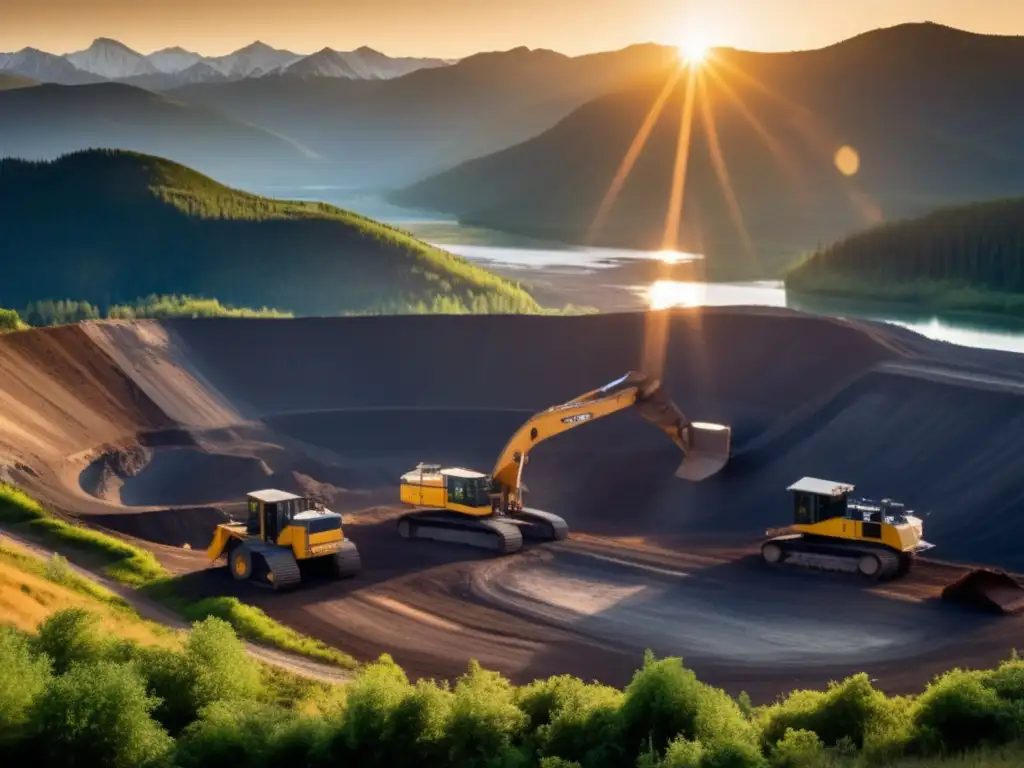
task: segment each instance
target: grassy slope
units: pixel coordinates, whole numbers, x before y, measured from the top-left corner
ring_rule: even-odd
[[[787,289],[798,293],[912,304],[930,309],[1024,316],[1024,198],[998,200],[938,209],[922,217],[888,223],[852,235],[813,252],[792,268],[786,278]]]
[[[71,524],[51,515],[33,499],[11,486],[0,484],[0,526],[55,549],[83,556],[91,563],[99,563],[105,574],[121,583],[146,590],[147,594],[174,609],[190,620],[197,621],[209,616],[216,616],[229,622],[241,636],[253,641],[312,658],[344,668],[352,668],[356,664],[350,656],[277,623],[257,608],[245,604],[234,598],[216,597],[190,603],[177,597],[175,581],[150,552],[84,526]]]
[[[0,257],[12,265],[5,276],[5,304],[23,306],[34,300],[69,297],[94,303],[117,304],[152,294],[191,294],[214,297],[234,306],[271,306],[298,313],[320,314],[402,311],[501,312],[541,312],[531,296],[515,284],[394,228],[327,204],[271,200],[229,188],[190,169],[160,158],[125,152],[91,151],[71,154],[51,163],[0,161],[0,221],[6,236],[0,243]],[[54,211],[62,211],[60,226],[53,226]],[[23,259],[31,251],[37,258]]]
[[[151,645],[174,646],[174,632],[144,620],[121,598],[103,587],[74,573],[61,558],[56,556],[49,561],[43,561],[15,543],[0,536],[0,605],[4,607],[2,619],[25,631],[34,631],[45,618],[60,610],[68,608],[84,608],[100,616],[103,627],[113,635]]]

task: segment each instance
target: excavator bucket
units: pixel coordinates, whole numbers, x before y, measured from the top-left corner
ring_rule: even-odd
[[[689,422],[658,382],[654,380],[643,390],[637,403],[641,416],[661,428],[684,451],[684,460],[675,473],[676,477],[693,482],[704,480],[720,471],[729,462],[731,447],[731,426],[705,422]]]
[[[979,568],[969,572],[944,588],[942,594],[942,600],[952,602],[1001,614],[1013,614],[1024,610],[1024,586],[1007,573],[995,569]]]
[[[731,448],[731,428],[726,425],[702,422],[692,422],[689,428],[690,443],[682,463],[676,472],[676,477],[693,482],[702,481],[722,470],[729,460]]]

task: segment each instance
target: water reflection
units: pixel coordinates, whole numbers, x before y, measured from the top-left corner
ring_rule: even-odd
[[[898,305],[788,296],[781,281],[767,281],[736,283],[711,283],[669,280],[659,280],[645,286],[632,286],[631,291],[644,298],[651,308],[657,310],[679,307],[744,305],[786,307],[800,311],[836,317],[850,317],[886,322],[912,330],[928,338],[964,346],[1024,353],[1024,321],[1007,318],[972,319],[968,317],[943,317],[932,313],[914,312]]]
[[[678,265],[697,261],[704,258],[697,254],[675,251],[649,251],[609,248],[583,247],[545,248],[505,247],[486,245],[453,243],[438,245],[444,250],[490,266],[518,269],[535,269],[568,268],[590,272],[618,267],[631,262],[661,263],[671,265]]]
[[[645,288],[636,289],[644,294],[651,309],[666,309],[675,307],[750,305],[787,307],[786,294],[781,281],[764,281],[737,283],[712,283],[670,280],[658,280]]]

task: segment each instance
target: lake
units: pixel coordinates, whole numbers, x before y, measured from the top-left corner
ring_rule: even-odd
[[[882,321],[909,328],[927,337],[960,345],[1024,353],[1024,321],[988,318],[980,319],[908,311],[905,307],[849,301],[802,300],[788,295],[781,282],[708,283],[700,279],[702,260],[698,254],[635,251],[609,248],[584,248],[541,242],[493,231],[462,226],[446,216],[427,211],[413,211],[387,204],[376,193],[339,187],[268,188],[249,190],[272,197],[324,201],[403,228],[420,238],[513,279],[522,280],[544,304],[568,301],[607,312],[679,306],[724,306],[747,305],[785,307],[837,317],[853,317]]]
[[[959,345],[1024,353],[1024,321],[1004,320],[977,320],[911,312],[900,306],[820,299],[810,301],[788,295],[781,281],[762,281],[735,283],[711,283],[694,280],[655,279],[645,283],[619,285],[620,290],[633,296],[637,308],[665,309],[675,307],[752,305],[782,307],[839,317],[854,317],[888,322],[911,329],[927,337]],[[524,271],[579,276],[592,276],[620,269],[630,262],[645,262],[656,264],[682,265],[699,261],[699,256],[596,248],[536,249],[459,244],[441,246],[454,253],[506,274]]]

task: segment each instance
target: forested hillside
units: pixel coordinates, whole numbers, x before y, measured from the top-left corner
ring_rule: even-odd
[[[1024,313],[1024,198],[1013,198],[940,209],[922,217],[889,223],[868,229],[817,250],[786,275],[786,289],[800,292],[849,297],[911,301],[942,308],[967,310]]]
[[[385,225],[325,204],[277,201],[233,190],[185,167],[159,158],[127,152],[98,150],[71,154],[51,163],[0,160],[0,258],[6,266],[0,296],[1,306],[22,307],[34,301],[68,298],[106,307],[129,303],[154,294],[184,294],[213,297],[230,306],[269,307],[296,314],[429,311],[532,312],[541,310],[532,297],[513,283]]]

